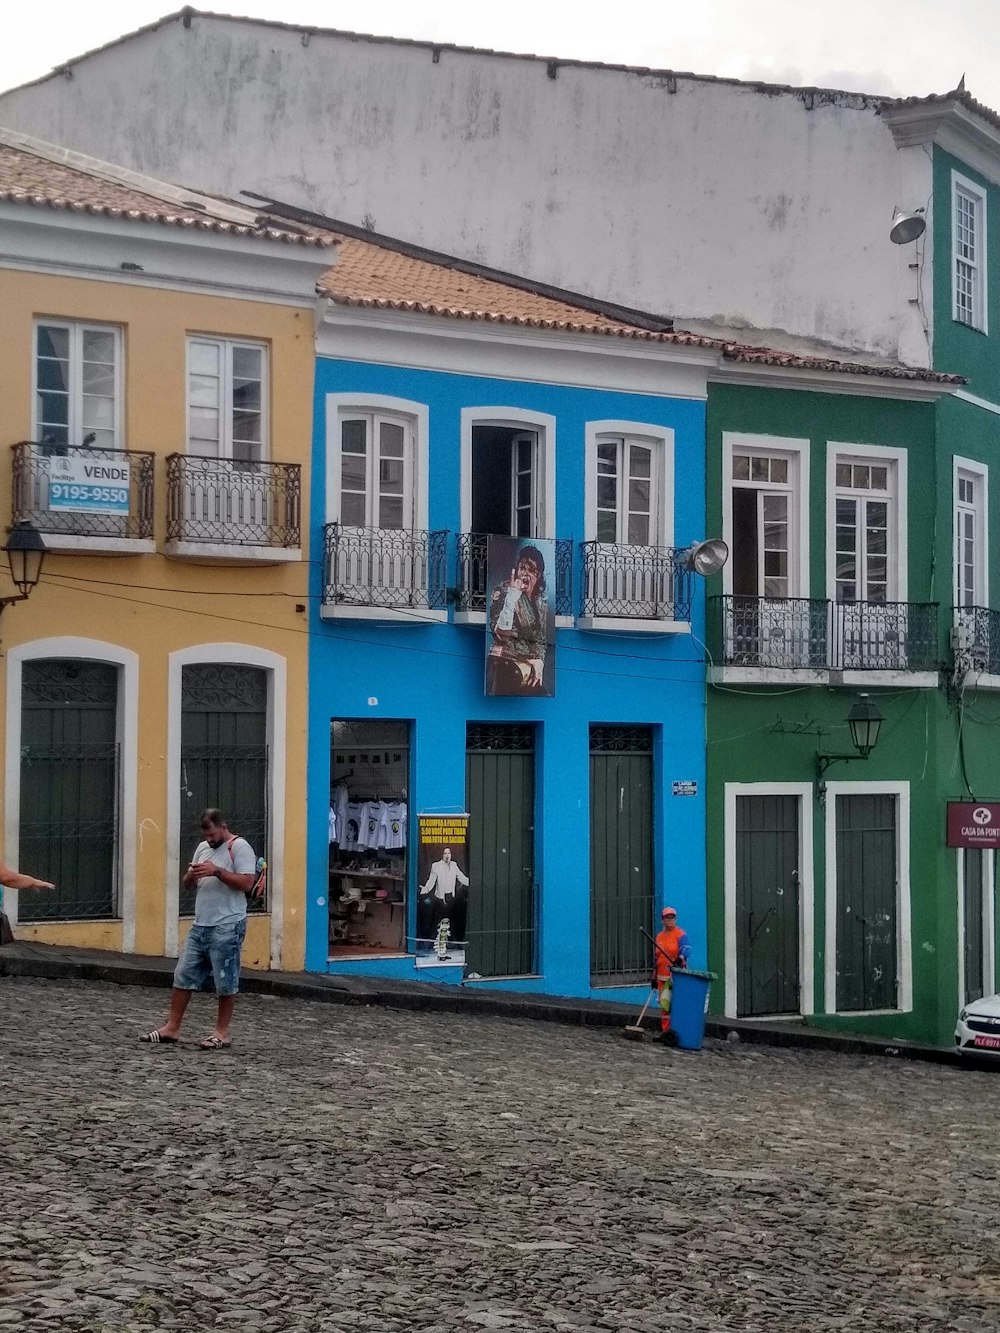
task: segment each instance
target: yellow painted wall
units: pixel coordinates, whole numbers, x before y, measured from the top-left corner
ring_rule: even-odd
[[[6,609],[0,629],[4,649],[54,635],[85,636],[128,648],[140,655],[138,772],[134,775],[138,797],[136,952],[164,953],[167,720],[167,659],[170,651],[216,641],[247,643],[284,656],[288,669],[283,968],[301,969],[304,955],[304,913],[308,617],[294,608],[307,602],[307,564],[252,566],[172,559],[160,555],[130,556],[61,552],[47,555],[42,580],[28,602]],[[166,455],[186,450],[186,335],[196,333],[261,340],[269,343],[270,459],[302,464],[303,544],[307,546],[314,351],[313,312],[265,303],[85,280],[0,270],[0,444],[31,439],[33,320],[43,317],[109,322],[123,327],[126,447],[156,454],[155,506],[157,547],[163,549],[166,515]],[[18,926],[18,937],[103,948],[121,947],[121,925],[97,922]],[[268,966],[270,922],[257,918],[249,923],[244,965]],[[11,514],[11,461],[9,452],[0,466],[0,513]],[[0,690],[5,690],[6,658],[0,660]],[[8,593],[6,570],[0,573],[0,594]]]

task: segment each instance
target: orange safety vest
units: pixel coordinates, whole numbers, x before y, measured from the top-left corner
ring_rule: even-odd
[[[678,925],[670,929],[660,931],[656,937],[656,946],[654,962],[656,981],[664,981],[670,976],[672,964],[676,963],[681,954],[682,947],[686,941],[686,934]]]

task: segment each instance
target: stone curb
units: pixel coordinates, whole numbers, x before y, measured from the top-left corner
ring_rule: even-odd
[[[481,990],[430,983],[405,983],[366,978],[246,971],[240,976],[243,993],[334,1004],[377,1006],[413,1011],[463,1013],[612,1029],[622,1027],[633,1017],[629,1007],[618,1004]],[[173,960],[19,942],[0,949],[0,977],[92,981],[127,986],[169,987],[173,976]],[[743,1043],[917,1061],[968,1068],[997,1068],[991,1061],[961,1056],[952,1049],[886,1039],[830,1032],[796,1023],[772,1023],[708,1016],[705,1036],[724,1040],[735,1032]]]

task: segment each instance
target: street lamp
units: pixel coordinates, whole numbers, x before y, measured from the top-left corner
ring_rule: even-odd
[[[857,697],[846,719],[856,753],[850,754],[816,751],[816,772],[817,794],[820,800],[825,799],[825,783],[821,780],[827,768],[835,762],[848,762],[859,759],[868,759],[878,740],[881,725],[884,718],[875,701],[865,692]]]
[[[38,584],[46,551],[44,542],[39,532],[29,521],[22,520],[13,527],[3,548],[8,560],[12,581],[19,590],[17,595],[0,598],[0,613],[7,605],[27,599]]]

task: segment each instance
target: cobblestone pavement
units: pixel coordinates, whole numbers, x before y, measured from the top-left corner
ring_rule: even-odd
[[[142,1048],[133,1038],[163,1015],[165,991],[0,979],[0,1326],[101,1333],[158,1329],[386,1333],[517,1330],[521,1333],[662,1333],[666,1330],[983,1330],[1000,1328],[1000,1201],[995,1148],[999,1082],[994,1075],[874,1059],[714,1043],[698,1056],[623,1041],[612,1032],[482,1018],[243,998],[232,1052],[202,1053],[193,1040],[209,1028],[210,1001],[195,997],[187,1046]]]

